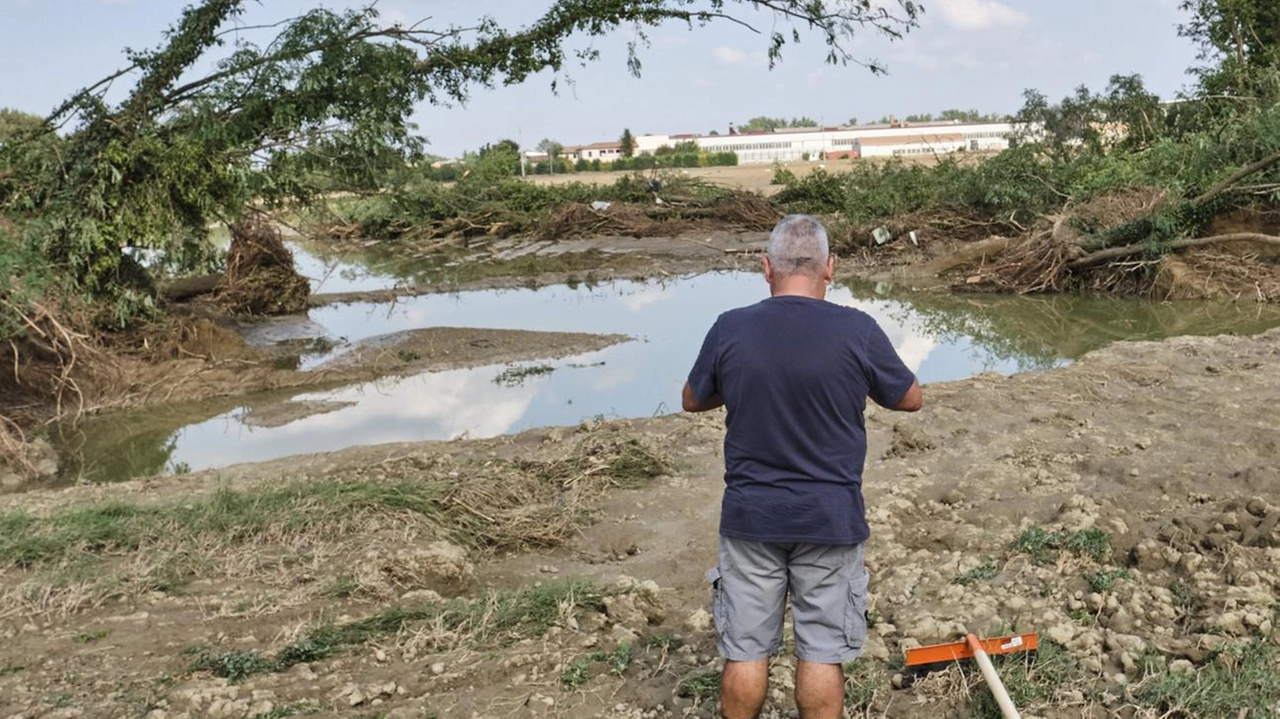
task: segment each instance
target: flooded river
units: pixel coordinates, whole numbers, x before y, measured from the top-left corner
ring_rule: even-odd
[[[64,456],[65,482],[106,482],[166,472],[188,471],[386,442],[497,436],[539,426],[572,425],[590,418],[642,417],[678,411],[680,389],[706,330],[722,311],[763,299],[768,290],[758,273],[719,273],[653,282],[629,282],[431,295],[402,299],[393,304],[346,304],[314,309],[305,320],[293,318],[247,328],[246,336],[257,343],[321,335],[339,343],[337,349],[300,357],[302,367],[314,366],[343,351],[345,345],[392,332],[438,326],[626,334],[635,339],[600,351],[562,359],[426,373],[319,392],[287,392],[119,414],[63,430],[57,438]],[[878,284],[854,283],[835,286],[828,300],[864,310],[881,323],[901,355],[925,383],[958,379],[984,372],[1006,373],[1053,368],[1113,341],[1187,334],[1253,333],[1280,325],[1280,308],[1202,303],[1165,304],[1107,299],[964,296]],[[394,285],[397,279],[362,267],[327,263],[303,253],[299,264],[320,292],[377,290]],[[278,413],[283,403],[325,410],[291,419]]]

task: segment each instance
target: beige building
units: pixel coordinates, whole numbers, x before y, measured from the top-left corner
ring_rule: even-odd
[[[565,153],[566,157],[576,160],[592,161],[597,160],[608,162],[616,160],[622,157],[620,142],[600,142],[588,145],[566,148]]]

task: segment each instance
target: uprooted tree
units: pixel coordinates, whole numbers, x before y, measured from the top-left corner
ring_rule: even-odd
[[[246,0],[206,0],[186,9],[160,48],[128,53],[128,66],[71,96],[37,127],[24,129],[23,138],[0,144],[0,212],[27,221],[25,231],[42,255],[77,287],[119,303],[115,315],[124,319],[151,302],[152,290],[129,250],[157,252],[159,261],[186,270],[211,260],[205,229],[212,220],[232,221],[254,202],[309,201],[315,194],[308,171],[317,167],[373,185],[387,166],[415,159],[422,147],[407,119],[419,103],[462,102],[473,88],[521,82],[541,70],[563,71],[569,62],[597,60],[595,48],[575,50],[566,44],[576,36],[600,36],[627,25],[637,29],[626,64],[638,74],[645,29],[673,20],[695,27],[731,21],[754,31],[755,10],[772,17],[764,34],[771,62],[779,60],[785,47],[812,33],[828,46],[830,63],[860,62],[877,71],[880,65],[851,56],[846,41],[863,29],[895,37],[914,26],[919,9],[913,0],[900,0],[895,4],[796,0],[559,0],[534,24],[511,31],[488,17],[471,26],[383,25],[374,6],[344,12],[316,9],[275,26],[279,32],[263,44],[238,39],[207,75],[191,77],[192,70],[220,52],[244,10]],[[34,141],[61,129],[66,135],[61,151],[34,158],[26,154]],[[124,100],[112,105],[106,93],[129,79],[134,83]]]

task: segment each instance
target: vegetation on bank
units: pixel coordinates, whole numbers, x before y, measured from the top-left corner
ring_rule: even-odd
[[[272,658],[255,650],[223,649],[211,646],[188,647],[183,653],[190,658],[187,671],[203,671],[237,684],[257,674],[284,671],[298,664],[318,662],[330,658],[341,651],[393,636],[412,626],[429,627],[434,640],[427,648],[436,651],[463,646],[471,648],[508,644],[518,640],[542,636],[549,628],[584,610],[604,612],[604,598],[617,593],[588,583],[571,581],[545,584],[506,592],[498,592],[476,599],[460,598],[447,602],[433,602],[409,607],[393,606],[358,620],[320,624],[280,649]]]
[[[408,518],[425,534],[480,551],[555,545],[569,536],[579,524],[589,519],[588,504],[607,487],[638,487],[671,470],[669,457],[647,444],[609,432],[586,433],[561,457],[547,460],[485,461],[458,465],[445,457],[382,463],[379,478],[360,471],[341,481],[297,481],[245,490],[221,489],[207,497],[166,504],[114,502],[64,509],[43,517],[19,511],[0,514],[0,574],[9,569],[53,569],[75,566],[95,568],[115,556],[187,543],[227,549],[265,542],[284,542],[295,539],[333,539],[379,518]]]

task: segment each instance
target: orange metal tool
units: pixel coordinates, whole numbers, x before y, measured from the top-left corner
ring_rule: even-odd
[[[974,649],[967,639],[954,642],[920,647],[906,650],[906,667],[912,667],[946,663],[975,658]],[[1033,633],[984,639],[975,639],[988,656],[1038,650],[1038,635]]]
[[[906,667],[916,672],[920,672],[965,659],[974,659],[978,664],[986,682],[997,702],[1005,719],[1020,719],[1020,715],[1013,703],[989,658],[989,654],[1006,654],[1018,652],[1034,652],[1038,647],[1038,634],[1025,634],[994,638],[981,639],[970,633],[965,640],[910,649],[906,651]]]

